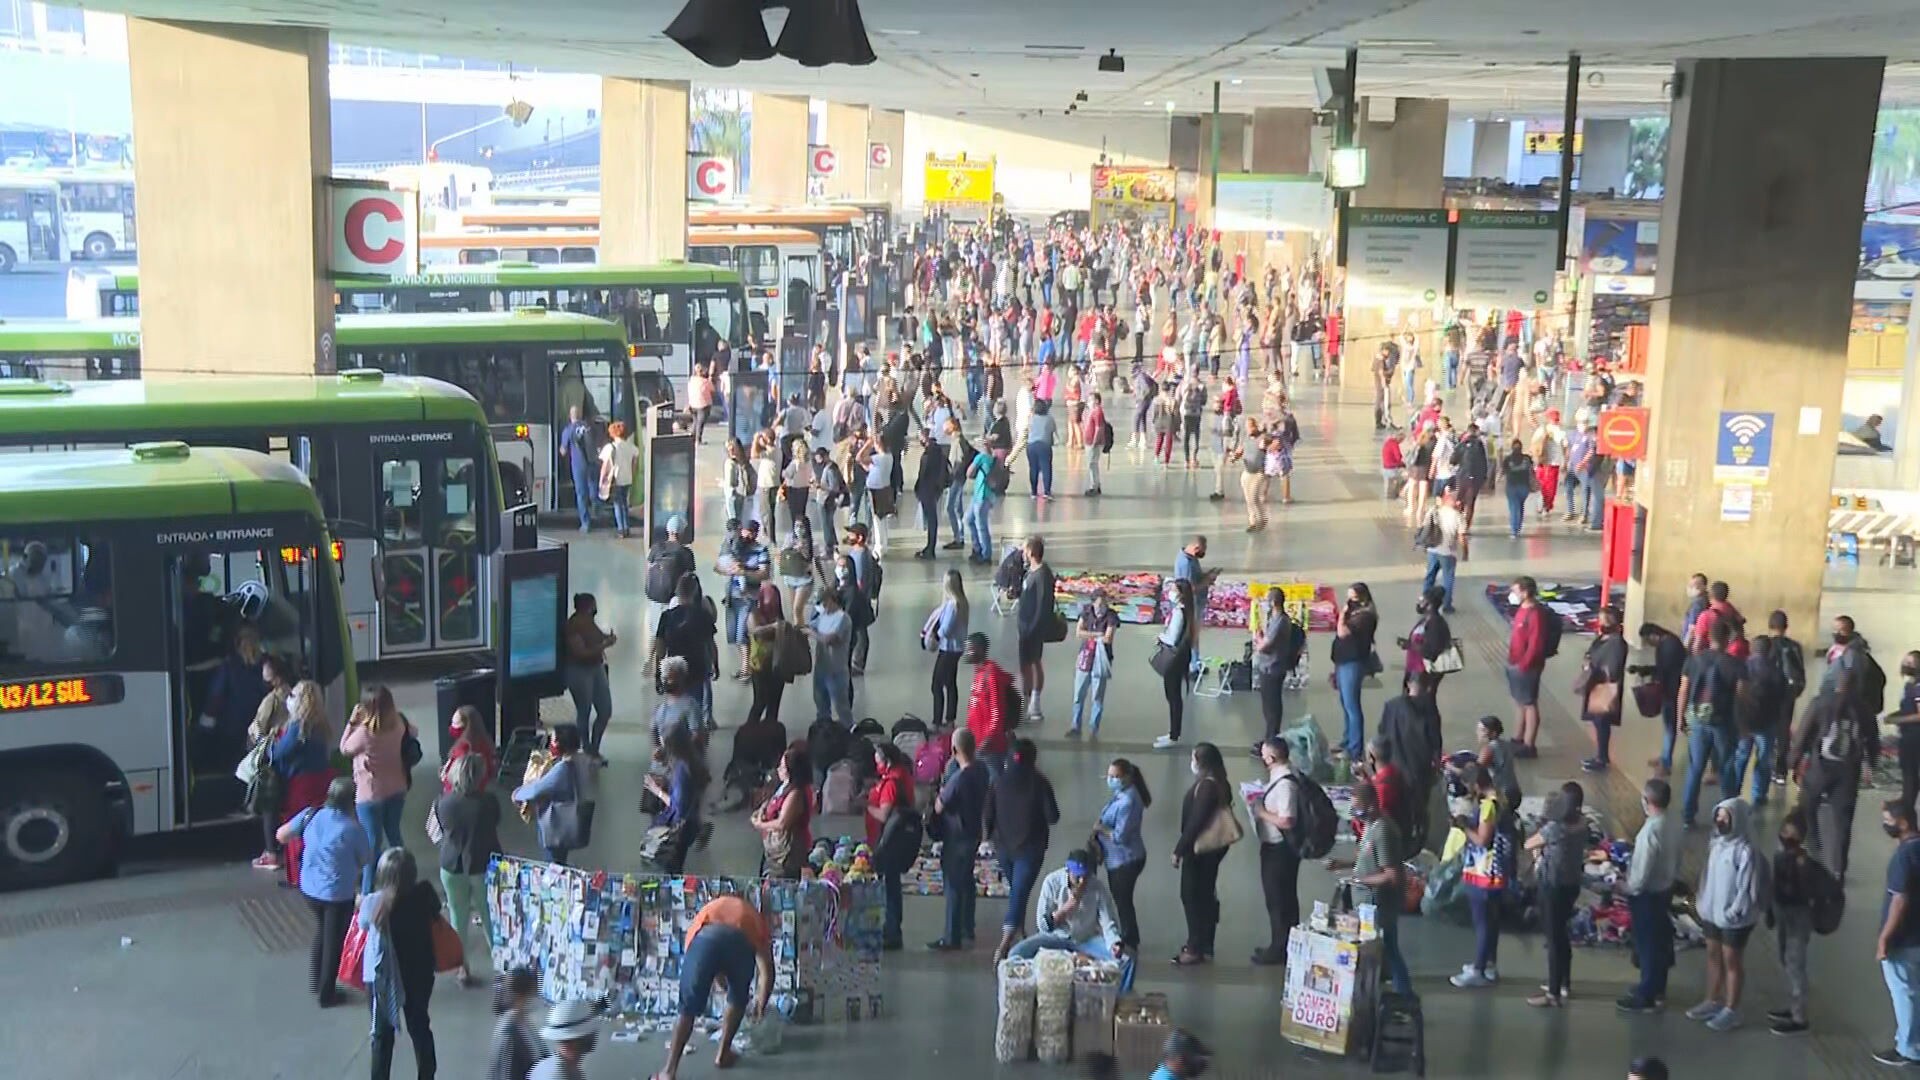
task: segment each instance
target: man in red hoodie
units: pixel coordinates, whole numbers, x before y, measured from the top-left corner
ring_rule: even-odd
[[[1727,651],[1729,656],[1744,660],[1750,653],[1750,645],[1744,630],[1744,617],[1729,601],[1730,587],[1725,581],[1713,581],[1709,587],[1709,602],[1694,624],[1689,640],[1697,644],[1695,652],[1703,652],[1710,641],[1710,632],[1713,625],[1722,620],[1728,620],[1732,633]]]
[[[966,719],[967,727],[975,738],[978,757],[988,768],[991,777],[997,780],[1005,766],[1012,728],[1018,717],[1018,691],[1011,674],[989,657],[989,639],[984,633],[974,632],[966,640],[965,659],[977,668],[972,681]]]
[[[1560,617],[1539,603],[1537,582],[1531,576],[1521,576],[1509,591],[1509,600],[1516,608],[1510,635],[1507,673],[1510,695],[1517,708],[1517,757],[1537,757],[1537,741],[1540,719],[1538,700],[1542,673],[1546,660],[1546,619]]]

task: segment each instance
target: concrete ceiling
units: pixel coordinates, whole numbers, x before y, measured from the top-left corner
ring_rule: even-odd
[[[135,0],[102,0],[93,7],[161,18],[324,27],[342,42],[391,46],[442,55],[501,59],[549,70],[670,78],[948,114],[992,115],[1062,108],[1082,89],[1091,97],[1081,114],[1179,112],[1204,112],[1219,79],[1226,111],[1314,104],[1313,69],[1338,66],[1348,45],[1361,47],[1360,93],[1448,98],[1455,116],[1558,115],[1569,48],[1584,57],[1583,113],[1592,116],[1644,115],[1664,111],[1663,83],[1674,59],[1692,56],[1887,55],[1891,60],[1883,104],[1920,104],[1920,23],[1912,0],[1612,0],[1604,5],[1576,0],[1122,0],[866,0],[861,7],[879,62],[867,68],[805,69],[782,59],[724,69],[707,69],[660,34],[684,0]],[[1126,58],[1125,74],[1098,74],[1094,61],[1110,47]],[[770,13],[770,33],[784,14]]]

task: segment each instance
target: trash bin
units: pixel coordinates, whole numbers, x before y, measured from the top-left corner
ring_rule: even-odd
[[[479,711],[486,726],[488,736],[497,743],[497,671],[492,668],[480,668],[436,678],[434,683],[438,721],[440,757],[446,759],[453,741],[450,725],[453,715],[460,707],[470,705]]]

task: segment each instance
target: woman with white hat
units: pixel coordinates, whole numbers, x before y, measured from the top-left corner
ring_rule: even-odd
[[[552,1005],[541,1037],[553,1052],[532,1069],[528,1080],[584,1080],[585,1074],[582,1065],[585,1057],[595,1048],[600,1021],[591,1002],[583,1001],[566,1001]]]

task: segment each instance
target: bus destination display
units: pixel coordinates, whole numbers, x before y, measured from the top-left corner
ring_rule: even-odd
[[[117,703],[123,699],[124,687],[120,679],[112,676],[87,676],[80,677],[0,683],[0,713],[13,713]]]

